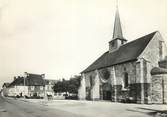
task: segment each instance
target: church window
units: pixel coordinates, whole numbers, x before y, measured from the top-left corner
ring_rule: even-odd
[[[90,87],[94,86],[93,85],[93,78],[94,77],[90,76]]]
[[[121,44],[124,44],[123,40],[121,40]]]
[[[104,69],[101,71],[102,77],[104,80],[108,80],[110,77],[110,73],[108,69]]]
[[[112,42],[112,47],[116,46],[115,45],[115,41]]]
[[[124,67],[124,71],[126,71],[126,67]]]
[[[128,79],[129,81],[128,77],[128,73],[126,71],[124,74],[124,88],[127,88],[129,84],[128,83]]]

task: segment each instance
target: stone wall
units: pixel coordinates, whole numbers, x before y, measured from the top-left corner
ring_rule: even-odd
[[[113,101],[117,101],[119,102],[125,98],[129,98],[129,97],[133,99],[134,100],[136,100],[136,93],[137,89],[136,84],[136,61],[132,61],[134,62],[129,62],[113,66],[106,68],[110,71],[110,79],[107,81],[110,85],[111,83],[111,100]],[[129,78],[128,82],[129,86],[126,90],[124,87],[124,74],[125,72],[128,73],[128,80]],[[105,69],[106,69],[105,67],[104,69],[100,69],[99,72],[100,72]],[[102,81],[100,85],[104,84],[102,83]]]
[[[94,71],[93,71],[86,73],[85,74],[85,81],[86,95],[86,99],[90,100],[94,100],[93,97],[93,89],[90,78],[95,79],[98,70],[99,73],[103,71],[101,70],[107,69],[110,73],[110,77],[107,81],[107,83],[111,85],[111,100],[113,101],[120,102],[126,98],[128,98],[137,103],[150,103],[151,101],[151,78],[150,71],[152,67],[151,63],[147,61],[144,59],[143,58],[141,63],[141,60],[130,62],[125,63],[109,67]],[[128,82],[129,86],[126,88],[124,88],[124,75],[125,71],[128,75]],[[98,76],[99,80],[99,84],[98,82],[100,88],[103,86],[104,82],[99,79],[103,79],[101,75]],[[96,91],[97,94],[98,92],[102,95],[101,91]],[[99,99],[102,99],[102,96],[99,96]],[[143,79],[140,78],[142,77]]]
[[[152,98],[151,96],[152,103],[162,104],[163,103],[167,103],[167,74],[161,74],[159,75],[153,75],[152,78],[152,85],[153,83],[152,88]]]
[[[93,93],[96,93],[94,92],[93,92],[93,88],[95,84],[95,79],[97,74],[96,71],[90,71],[92,72],[85,73],[85,81],[86,95],[86,99],[89,100],[94,100],[93,97]],[[96,100],[98,100],[97,98]]]
[[[121,101],[123,99],[128,98],[132,96],[133,99],[136,99],[136,95],[131,95],[133,94],[137,91],[136,90],[133,86],[132,88],[132,84],[135,84],[136,82],[136,62],[129,62],[127,63],[126,63],[114,66],[115,68],[115,69],[116,85],[112,83],[113,88],[115,88],[117,89],[113,92],[117,91],[116,95],[117,99],[117,101]],[[124,87],[124,77],[125,71],[128,75],[128,82],[129,86],[126,90]],[[115,94],[116,93],[112,94],[115,95]],[[113,78],[112,81],[113,83]]]
[[[107,69],[110,73],[110,77],[107,81],[107,83],[111,85],[111,100],[113,101],[120,102],[126,98],[128,98],[132,100],[133,102],[137,102],[140,103],[141,101],[141,81],[140,79],[141,75],[141,71],[140,62],[132,61],[134,62],[129,62],[113,66],[106,68],[105,68],[98,70],[99,73],[103,71],[101,70]],[[92,98],[92,88],[90,81],[91,83],[90,78],[95,78],[97,74],[96,71],[92,71],[85,74],[85,80],[86,86],[85,84],[86,92],[86,99],[90,100],[94,100]],[[125,71],[128,75],[128,82],[129,86],[126,88],[124,88],[124,77]],[[149,84],[146,81],[142,83],[144,87],[145,91],[148,91]],[[100,80],[99,81],[99,87],[102,87],[104,83]],[[103,79],[101,75],[98,75],[99,79],[102,79]],[[144,92],[147,97],[148,93],[146,92]],[[146,63],[145,62],[145,67],[146,67]],[[147,77],[147,74],[144,76]],[[101,98],[102,100],[102,95]],[[148,68],[144,68],[146,69]],[[146,71],[148,70],[144,70]],[[100,92],[101,94],[101,91]],[[146,99],[147,101],[147,98]]]
[[[149,43],[145,49],[141,54],[139,57],[139,60],[143,60],[143,63],[140,62],[141,65],[142,63],[142,68],[139,69],[139,64],[136,70],[139,72],[137,74],[137,78],[141,78],[136,80],[138,81],[136,82],[140,81],[138,82],[143,83],[145,84],[141,86],[142,90],[143,88],[144,90],[143,94],[141,91],[141,97],[145,97],[141,100],[141,103],[143,99],[143,103],[151,103],[151,91],[153,86],[152,82],[151,84],[152,80],[150,72],[153,67],[157,67],[159,66],[158,64],[159,60],[163,59],[165,56],[165,51],[167,50],[166,45],[165,45],[163,40],[159,32],[157,32],[154,36],[152,40]],[[164,43],[161,46],[160,42]],[[142,71],[139,70],[142,70],[144,71],[142,73]],[[138,77],[140,75],[142,76]],[[139,95],[138,97],[140,98]],[[162,54],[164,55],[161,55]],[[138,74],[139,73],[141,74]]]
[[[147,46],[138,58],[143,58],[147,61],[151,63],[153,67],[158,67],[158,63],[161,57],[159,56],[161,56],[160,53],[160,47],[159,42],[162,41],[163,41],[163,40],[159,32],[157,32],[154,36],[152,40],[151,40]],[[166,46],[162,47],[165,49],[163,50],[166,50]]]

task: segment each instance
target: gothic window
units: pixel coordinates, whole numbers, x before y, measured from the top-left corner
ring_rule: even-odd
[[[90,87],[93,87],[94,83],[94,81],[93,76],[88,77],[90,78]]]
[[[104,69],[101,71],[102,75],[102,76],[104,80],[108,80],[110,77],[110,71],[109,73],[108,69]]]
[[[124,74],[124,88],[127,88],[129,84],[128,83],[128,79],[129,81],[128,77],[128,73],[126,71]]]

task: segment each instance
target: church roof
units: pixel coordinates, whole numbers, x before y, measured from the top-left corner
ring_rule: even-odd
[[[109,51],[106,52],[93,63],[87,68],[82,72],[82,73],[91,71],[102,68],[112,66],[114,65],[123,63],[131,61],[137,60],[137,58],[143,51],[147,45],[153,37],[154,36],[156,32],[153,32],[147,35],[130,42],[125,44],[121,46],[116,50],[110,53],[109,52]]]

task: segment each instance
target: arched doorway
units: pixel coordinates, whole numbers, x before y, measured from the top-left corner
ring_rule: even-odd
[[[108,83],[103,83],[100,87],[100,92],[102,101],[103,100],[111,100],[111,94],[112,96],[111,89],[111,85]]]

